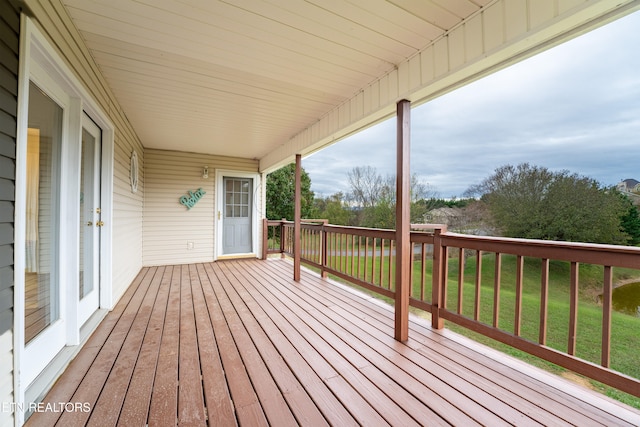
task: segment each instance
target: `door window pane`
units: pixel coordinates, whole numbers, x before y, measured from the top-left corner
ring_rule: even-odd
[[[25,297],[25,339],[27,343],[59,318],[59,289],[57,277],[57,248],[59,229],[59,205],[60,157],[63,109],[34,84],[30,82],[29,95],[27,157],[26,214],[26,230]]]
[[[242,217],[246,218],[249,217],[250,183],[251,179],[237,179],[225,178],[226,182],[225,186],[226,190],[225,198],[226,208],[226,217]]]
[[[99,205],[97,199],[95,192],[96,166],[95,156],[96,138],[85,129],[82,130],[81,152],[80,193],[80,223],[79,232],[80,236],[79,267],[79,298],[82,299],[93,290],[94,286],[92,263],[94,244],[94,208]]]

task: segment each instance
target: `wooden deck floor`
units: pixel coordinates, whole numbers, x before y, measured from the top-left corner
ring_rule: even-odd
[[[103,321],[44,401],[82,403],[82,409],[71,412],[38,412],[29,419],[29,426],[125,426],[200,425],[346,426],[475,425],[640,425],[640,413],[578,386],[497,353],[447,331],[433,332],[424,322],[412,321],[409,341],[403,345],[392,338],[393,315],[387,307],[303,270],[301,283],[293,283],[291,264],[284,260],[242,260],[193,265],[144,268],[115,309]]]

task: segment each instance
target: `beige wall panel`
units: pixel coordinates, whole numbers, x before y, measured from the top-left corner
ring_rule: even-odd
[[[412,90],[417,87],[421,86],[422,82],[421,61],[421,55],[416,55],[409,60],[409,89]]]
[[[465,36],[465,47],[466,61],[471,61],[482,56],[484,52],[483,39],[477,35],[482,34],[482,20],[483,18],[481,14],[477,14],[464,24],[465,30],[464,34]]]
[[[556,15],[556,4],[557,0],[536,0],[534,1],[529,1],[529,24],[530,28],[534,29],[543,24],[547,22],[551,19]]]
[[[449,52],[448,37],[443,38],[438,40],[434,45],[434,54],[435,76],[436,78],[441,76],[449,72]]]
[[[483,13],[483,29],[481,36],[484,41],[484,51],[487,52],[491,51],[499,47],[504,41],[504,18],[503,3],[499,2],[486,9]]]
[[[377,111],[381,106],[380,95],[380,81],[376,81],[370,86],[371,88],[371,107],[373,111]]]
[[[505,35],[507,40],[511,40],[525,33],[528,29],[528,13],[527,0],[511,0],[505,4]]]
[[[357,94],[355,98],[352,99],[351,106],[351,117],[362,117],[364,113],[364,95],[363,91],[362,91]]]
[[[558,0],[558,14],[562,14],[566,12],[579,6],[587,1],[588,0]]]
[[[397,71],[398,81],[398,93],[402,94],[408,92],[410,88],[409,79],[409,62],[402,62],[398,67]]]
[[[399,81],[398,71],[397,69],[392,71],[387,75],[389,76],[388,83],[389,81],[388,94],[388,100],[394,103],[397,101],[400,94],[398,85]]]
[[[420,53],[421,65],[421,75],[423,84],[432,81],[435,77],[435,58],[434,49],[432,45]]]
[[[372,100],[372,86],[368,86],[363,90],[362,94],[363,100],[363,114],[368,114],[373,111]]]
[[[465,62],[466,57],[465,34],[465,25],[458,27],[450,32],[448,38],[449,60],[449,66],[451,70],[461,67]]]
[[[350,107],[350,100],[348,100],[339,106],[339,127],[345,127],[349,124],[351,120]]]
[[[145,266],[169,264],[181,264],[213,261],[214,255],[214,224],[216,212],[215,169],[234,170],[246,172],[257,172],[258,164],[255,160],[233,158],[200,154],[148,149],[145,155],[146,180],[145,187],[143,241],[143,262]],[[201,188],[207,193],[189,210],[179,202],[180,197]],[[201,178],[204,165],[209,166],[209,175],[207,179]]]
[[[384,76],[378,81],[380,82],[379,89],[379,100],[381,105],[383,105],[388,104],[390,100],[389,95],[389,76],[388,74]]]

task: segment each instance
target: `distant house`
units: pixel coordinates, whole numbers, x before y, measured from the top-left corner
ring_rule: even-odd
[[[459,222],[462,216],[462,212],[459,208],[441,207],[430,211],[425,214],[425,222],[428,223],[441,224],[445,224],[451,226],[455,223]]]
[[[629,193],[640,194],[640,181],[638,181],[634,179],[626,179],[617,184],[617,189],[622,192]]]

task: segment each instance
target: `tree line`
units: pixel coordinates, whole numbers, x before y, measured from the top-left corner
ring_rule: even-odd
[[[479,183],[470,186],[462,198],[443,199],[434,188],[414,174],[411,178],[411,223],[440,222],[445,217],[450,229],[462,232],[488,234],[509,237],[630,245],[640,245],[640,213],[630,199],[615,189],[602,186],[594,179],[565,171],[552,171],[543,167],[523,163],[516,166],[508,165],[500,167]],[[316,197],[311,190],[311,181],[306,171],[302,170],[302,218],[326,218],[331,224],[376,228],[395,229],[395,175],[383,175],[371,166],[359,166],[346,173],[350,191],[337,193],[324,197]],[[295,165],[291,164],[268,175],[266,217],[270,219],[293,219]]]

